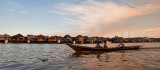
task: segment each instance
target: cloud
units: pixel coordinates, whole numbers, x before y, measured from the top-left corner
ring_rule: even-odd
[[[9,0],[3,0],[4,3],[8,4],[8,7],[6,9],[7,11],[21,14],[25,14],[29,12],[26,11],[21,9],[23,9],[23,6],[19,4],[16,2]]]
[[[19,4],[10,0],[4,0],[4,2],[10,5],[11,5],[11,7],[17,8],[21,8],[23,6]]]
[[[92,35],[97,33],[106,35],[106,33],[112,33],[118,31],[124,31],[128,29],[126,28],[130,28],[133,24],[127,23],[122,23],[119,21],[133,17],[145,15],[153,13],[160,12],[160,5],[158,4],[147,4],[137,5],[137,6],[133,4],[129,3],[132,7],[127,5],[119,4],[109,1],[103,2],[91,0],[88,0],[79,4],[65,4],[63,3],[58,6],[59,9],[63,10],[60,14],[63,12],[65,12],[65,13],[61,15],[65,15],[74,16],[70,18],[71,17],[66,18],[69,20],[66,20],[69,25],[75,25],[79,26],[82,30],[86,30],[86,33],[88,33]],[[105,31],[105,32],[102,31],[106,30]]]
[[[7,9],[8,11],[13,12],[16,10],[14,9]]]
[[[61,9],[66,10],[64,11],[70,12],[67,14],[72,15],[80,19],[77,20],[76,18],[76,20],[72,18],[71,22],[68,23],[78,22],[73,24],[78,25],[85,28],[92,27],[94,27],[101,24],[108,24],[116,22],[120,20],[136,16],[139,16],[152,13],[159,11],[160,11],[160,5],[155,5],[149,4],[141,6],[137,6],[133,8],[130,7],[125,5],[119,5],[112,2],[99,2],[91,0],[90,0],[86,2],[78,5],[74,5],[62,4],[60,5]]]
[[[10,11],[8,12],[12,12],[22,14],[27,14],[28,12],[23,10],[19,10],[11,8],[6,10]]]
[[[28,11],[21,10],[19,10],[23,8],[23,6],[17,3],[10,0],[4,0],[6,1],[2,1],[8,4],[9,5],[11,5],[7,8],[5,9],[9,11],[9,12],[13,12],[22,14],[26,14],[27,12]]]
[[[140,30],[140,32],[149,33],[147,34],[151,37],[160,37],[160,28],[152,28],[150,29],[146,29]]]
[[[66,11],[70,13],[67,14],[75,16],[77,18],[79,18],[75,20],[74,18],[69,18],[74,20],[70,21],[72,22],[68,22],[79,26],[80,26],[84,28],[94,27],[100,24],[108,24],[112,22],[113,21],[117,20],[121,18],[120,16],[124,14],[123,13],[127,12],[126,10],[129,8],[125,7],[121,7],[113,3],[109,2],[104,2],[106,3],[93,1],[89,0],[91,1],[86,2],[88,3],[83,3],[79,5],[71,5],[61,4],[61,8]],[[78,23],[73,23],[73,21],[76,22]]]
[[[160,28],[152,28],[150,29],[145,29],[139,31],[151,32],[160,31]]]
[[[160,12],[160,5],[158,5],[146,4],[148,5],[138,6],[135,8],[130,8],[127,13],[129,15],[125,15],[129,17],[130,17],[144,15],[149,14],[157,12]]]
[[[27,14],[29,12],[25,11],[19,11],[20,14]]]

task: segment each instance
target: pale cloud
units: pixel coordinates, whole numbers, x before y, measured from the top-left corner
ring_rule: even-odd
[[[12,2],[10,2],[11,5],[17,8],[21,8],[22,6],[19,4]]]
[[[148,29],[144,29],[139,31],[140,32],[149,33],[146,35],[149,35],[151,37],[160,37],[160,28],[152,28]]]
[[[7,9],[8,11],[13,12],[16,10],[14,9]]]
[[[160,28],[152,28],[150,29],[145,29],[139,31],[151,32],[160,31]]]
[[[89,1],[82,3],[78,5],[74,5],[64,4],[62,3],[59,8],[63,9],[64,11],[68,12],[68,15],[72,15],[79,19],[77,19],[67,18],[71,20],[68,23],[80,26],[84,28],[89,28],[96,27],[100,25],[114,23],[124,19],[136,16],[139,16],[148,14],[158,12],[160,11],[160,5],[154,5],[150,4],[138,6],[136,6],[133,8],[130,7],[126,5],[119,5],[115,3],[107,1],[108,2],[99,2],[91,0],[87,0]]]
[[[19,11],[20,14],[27,14],[29,12],[25,11]]]
[[[10,11],[8,12],[12,12],[22,14],[27,14],[29,12],[22,10],[18,10],[11,8],[6,10]]]
[[[119,22],[126,19],[134,17],[146,15],[158,12],[160,12],[160,4],[148,4],[136,5],[131,3],[127,3],[130,5],[118,4],[115,3],[110,1],[102,2],[92,0],[88,0],[79,4],[63,4],[65,3],[60,4],[57,8],[58,8],[62,11],[57,13],[59,14],[73,16],[72,18],[68,17],[67,20],[66,20],[69,25],[75,25],[79,26],[82,29],[83,33],[81,34],[90,35],[106,36],[108,34],[116,34],[116,32],[127,32],[127,29],[129,32],[130,27],[132,27],[134,23],[130,24],[131,23],[125,23]]]
[[[91,1],[86,2],[88,3],[83,3],[79,5],[71,5],[61,4],[61,9],[66,10],[64,11],[70,12],[67,14],[72,15],[78,18],[79,19],[74,19],[67,23],[70,23],[80,26],[84,28],[87,28],[94,27],[100,24],[108,24],[115,20],[121,18],[118,16],[120,16],[124,13],[128,11],[125,11],[129,8],[125,7],[121,7],[113,3],[109,2],[104,2],[106,3],[101,2],[97,2],[93,1],[89,0]],[[73,23],[73,21],[75,22],[77,23]],[[71,17],[70,19],[72,19]]]
[[[21,8],[23,6],[19,4],[15,2],[14,2],[11,0],[4,0],[2,1],[10,5],[11,7],[16,8]]]
[[[7,11],[16,13],[25,14],[29,12],[22,10],[18,10],[23,8],[23,6],[17,3],[10,0],[5,0],[4,2],[10,5],[7,9],[6,7],[6,10],[9,10]]]
[[[149,14],[157,12],[160,12],[160,5],[158,5],[146,4],[148,5],[138,6],[135,8],[130,8],[128,11],[126,16],[130,17],[144,15]]]
[[[21,8],[23,6],[17,3],[13,2],[9,1],[11,2],[7,2],[10,4],[14,7],[17,8]]]

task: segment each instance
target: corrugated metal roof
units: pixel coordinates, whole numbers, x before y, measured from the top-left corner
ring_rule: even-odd
[[[6,34],[2,35],[0,35],[0,37],[12,37],[10,35]]]

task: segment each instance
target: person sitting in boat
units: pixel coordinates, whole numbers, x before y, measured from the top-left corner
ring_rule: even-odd
[[[105,40],[104,42],[104,46],[102,47],[107,48],[108,48],[108,46]]]
[[[97,42],[97,44],[95,48],[103,48],[101,47],[99,42]]]
[[[117,46],[124,47],[124,43],[123,42],[119,42],[121,43]]]

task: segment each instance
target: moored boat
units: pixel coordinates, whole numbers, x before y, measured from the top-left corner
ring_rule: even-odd
[[[97,48],[93,47],[81,46],[78,45],[66,44],[74,50],[77,51],[112,51],[125,50],[133,50],[138,49],[142,46],[126,46],[122,48],[123,47],[119,47],[109,48]]]

